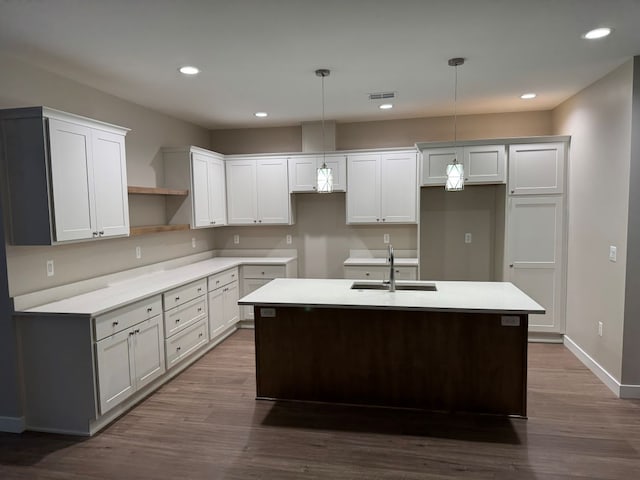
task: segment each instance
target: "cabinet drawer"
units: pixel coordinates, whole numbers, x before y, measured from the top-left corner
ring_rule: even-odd
[[[195,298],[204,294],[207,290],[206,283],[206,279],[203,279],[187,284],[164,293],[163,295],[164,305],[164,310],[166,311],[177,306],[185,303]]]
[[[345,278],[350,279],[354,279],[358,280],[362,279],[371,280],[383,280],[388,274],[389,267],[367,266],[349,266],[344,268],[344,272]],[[387,273],[385,276],[385,271]]]
[[[134,303],[99,316],[95,318],[95,337],[96,341],[100,340],[130,327],[137,323],[148,319],[158,314],[162,311],[161,298],[159,295]]]
[[[166,351],[167,369],[172,367],[189,355],[195,352],[200,347],[208,342],[208,324],[205,317],[186,329],[166,340]]]
[[[238,279],[238,268],[234,268],[222,272],[217,274],[212,275],[208,277],[208,290],[210,291],[228,284]]]
[[[417,280],[417,267],[407,266],[394,267],[395,273],[395,280]],[[389,281],[389,270],[390,269],[386,268],[384,274],[384,279]]]
[[[165,312],[165,335],[167,338],[184,329],[207,315],[207,302],[205,295]]]
[[[244,265],[243,268],[243,278],[267,278],[271,279],[278,278],[286,278],[286,269],[284,265]]]

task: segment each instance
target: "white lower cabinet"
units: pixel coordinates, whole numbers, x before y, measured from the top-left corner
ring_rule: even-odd
[[[285,266],[277,265],[246,265],[242,267],[242,294],[245,296],[263,286],[275,278],[286,278],[287,275]],[[248,320],[254,320],[254,314],[253,307],[244,305],[243,310],[242,318]]]
[[[209,311],[209,336],[212,341],[228,328],[236,324],[239,319],[239,308],[237,303],[239,298],[238,279],[238,270],[236,268],[214,275],[210,276],[208,280],[209,291],[208,295]]]
[[[96,342],[96,358],[98,374],[98,382],[100,413],[104,414],[138,390],[157,378],[165,372],[164,338],[161,315],[156,316]]]
[[[209,339],[207,318],[208,314],[206,279],[201,279],[163,293],[163,298],[165,325],[165,338],[167,369],[169,369],[207,343]]]

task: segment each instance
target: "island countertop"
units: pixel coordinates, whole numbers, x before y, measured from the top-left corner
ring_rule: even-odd
[[[436,284],[437,291],[413,291],[407,290],[391,292],[384,290],[359,290],[351,289],[354,280],[332,279],[301,279],[283,278],[274,280],[239,300],[239,305],[255,305],[281,307],[353,308],[360,309],[418,310],[433,311],[521,314],[544,314],[545,309],[510,282],[480,282],[446,281],[424,282]]]

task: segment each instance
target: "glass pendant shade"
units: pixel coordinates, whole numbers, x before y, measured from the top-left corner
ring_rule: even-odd
[[[445,186],[445,190],[450,191],[459,191],[464,189],[464,169],[463,164],[458,163],[454,159],[454,163],[447,165],[446,170],[446,175],[447,177]]]
[[[317,187],[316,191],[319,193],[331,193],[333,190],[333,177],[331,168],[329,168],[323,163],[322,167],[317,169]]]

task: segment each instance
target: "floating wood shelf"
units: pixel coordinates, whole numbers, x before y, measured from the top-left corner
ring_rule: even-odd
[[[190,190],[173,189],[158,187],[128,186],[128,193],[131,194],[159,195],[187,196]]]
[[[175,224],[173,225],[156,225],[142,226],[130,227],[130,236],[134,236],[147,234],[160,232],[189,230],[190,226],[187,224]]]

